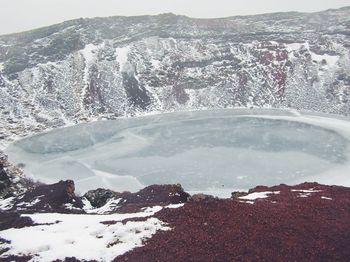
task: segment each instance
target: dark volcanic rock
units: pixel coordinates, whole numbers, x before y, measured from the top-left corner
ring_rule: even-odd
[[[99,207],[111,199],[115,199],[118,204],[112,204],[109,208],[108,213],[116,213],[114,212],[123,213],[137,212],[146,207],[155,206],[166,206],[166,205],[183,203],[187,202],[190,197],[190,195],[184,191],[181,185],[151,185],[135,193],[128,192],[124,192],[120,193],[102,189],[92,190],[83,196],[90,201],[90,199],[92,200],[91,204],[95,207]]]
[[[20,228],[30,226],[34,224],[32,220],[28,217],[21,217],[19,213],[17,212],[6,212],[0,211],[0,231],[3,230],[11,228]]]
[[[51,262],[81,262],[81,260],[76,259],[78,258],[72,257],[68,257],[63,260],[55,260]],[[85,260],[82,262],[99,262],[96,260]]]
[[[61,181],[55,184],[47,185],[40,185],[28,191],[22,195],[15,199],[15,202],[12,210],[21,210],[22,213],[43,212],[52,212],[75,213],[83,213],[82,209],[83,205],[82,201],[79,197],[75,196],[74,191],[75,190],[74,183],[71,179],[66,181]]]
[[[137,203],[141,202],[144,203],[159,204],[164,205],[182,203],[186,202],[190,195],[184,191],[181,185],[151,185],[143,189],[136,193],[127,194],[124,198],[128,203]]]
[[[9,256],[2,258],[1,259],[2,262],[26,262],[31,260],[33,258],[30,256],[16,256],[13,255]]]
[[[8,176],[4,168],[3,163],[2,164],[0,160],[0,197],[9,197],[9,193],[8,190],[11,184],[10,178]]]
[[[11,182],[10,178],[7,173],[5,169],[5,167],[8,163],[8,159],[7,156],[0,151],[0,199],[1,197],[5,198],[9,197],[12,195],[10,190]]]
[[[19,166],[15,166],[8,162],[8,157],[0,149],[0,198],[7,198],[12,196],[16,196],[23,193],[27,190],[34,187],[36,184],[35,182],[25,177],[22,170]]]
[[[99,188],[95,190],[90,190],[82,197],[84,197],[90,202],[92,206],[98,208],[106,204],[107,200],[108,200],[117,196],[117,193],[111,190]]]
[[[184,191],[181,185],[151,185],[135,193],[122,193],[120,196],[122,199],[118,208],[118,212],[134,212],[138,211],[144,207],[160,205],[164,206],[165,205],[173,204],[184,203],[189,199],[190,195]]]
[[[196,194],[195,194],[191,196],[189,200],[194,202],[207,201],[214,198],[213,196],[200,193]]]

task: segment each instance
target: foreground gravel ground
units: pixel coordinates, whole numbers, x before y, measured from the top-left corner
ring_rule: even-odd
[[[276,193],[266,195],[269,197],[252,200],[234,199],[221,200],[207,197],[198,201],[190,201],[181,208],[175,209],[164,209],[157,214],[158,218],[167,223],[174,230],[158,232],[145,245],[117,258],[115,261],[349,261],[350,255],[350,188],[320,185],[312,183],[305,183],[297,186],[289,187],[284,185],[272,187],[257,187],[249,193],[267,191]]]
[[[350,188],[335,186],[328,186],[315,183],[305,183],[295,186],[282,185],[271,187],[258,186],[247,193],[234,193],[232,199],[220,199],[201,194],[190,196],[177,185],[158,185],[150,186],[136,193],[115,193],[109,200],[101,197],[102,189],[90,195],[106,203],[101,207],[86,208],[86,199],[74,195],[74,182],[69,180],[50,185],[40,185],[19,196],[2,200],[0,207],[0,241],[0,261],[108,261],[112,260],[117,261],[350,261]],[[31,238],[36,238],[40,235],[45,237],[39,246],[30,248]],[[56,228],[67,237],[58,246]],[[67,241],[74,238],[76,242],[73,250],[68,251]],[[126,242],[133,246],[118,254],[118,246],[124,246]],[[157,222],[160,230],[149,232],[153,225],[150,220]],[[87,225],[78,235],[76,227],[83,225],[84,221]],[[55,259],[46,260],[48,252],[56,254]],[[18,237],[10,237],[15,230],[20,230]],[[155,210],[149,213],[141,214],[151,207]],[[73,223],[77,226],[65,228],[65,224]],[[140,239],[140,243],[135,244],[132,239]],[[16,246],[19,251],[10,253]],[[42,242],[48,249],[42,250]],[[33,231],[37,232],[35,236],[28,233]],[[139,237],[147,232],[147,237]],[[83,239],[79,236],[87,234]],[[97,254],[91,255],[91,250]]]

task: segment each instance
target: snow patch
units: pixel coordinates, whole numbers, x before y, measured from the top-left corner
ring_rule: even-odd
[[[252,204],[256,203],[253,201],[247,200],[245,201],[238,201],[241,203],[245,203]]]
[[[271,195],[274,194],[278,194],[281,192],[279,191],[268,191],[264,192],[256,192],[249,194],[245,196],[239,197],[239,199],[248,200],[255,200],[261,198],[268,198],[270,194]]]
[[[66,209],[71,210],[82,210],[80,208],[74,207],[74,205],[70,203],[67,203],[64,205]]]
[[[110,212],[118,208],[118,203],[119,203],[121,199],[120,198],[118,199],[109,199],[105,205],[99,208],[92,208],[89,206],[84,206],[84,210],[88,213],[93,214],[105,214]]]
[[[299,193],[298,197],[305,198],[311,196],[312,193],[320,192],[322,190],[307,189],[308,190],[295,189],[291,189],[292,192],[297,192]]]
[[[158,69],[160,68],[161,64],[162,63],[158,60],[153,59],[152,58],[151,63],[153,67],[153,68]]]
[[[292,192],[297,192],[308,193],[321,192],[321,190],[308,189],[308,190],[295,189],[291,189]]]
[[[333,200],[333,199],[328,197],[322,196],[321,195],[321,199],[329,200]]]
[[[184,206],[184,203],[179,203],[181,204],[171,204],[167,206],[164,207],[166,208],[170,208],[171,209],[178,208]]]
[[[95,61],[95,55],[96,51],[95,50],[100,48],[104,46],[102,45],[97,45],[97,46],[93,44],[89,44],[85,46],[84,49],[80,50],[80,52],[83,56],[86,63],[86,64],[90,64],[91,62]]]
[[[329,67],[335,67],[339,59],[339,56],[332,56],[327,54],[319,55],[312,52],[310,52],[312,60],[317,62],[320,63],[323,61],[327,61],[326,62]]]
[[[14,197],[10,197],[5,199],[0,199],[0,210],[8,210],[12,208],[14,203],[13,204]]]
[[[292,43],[290,44],[286,44],[285,47],[288,52],[291,52],[296,51],[301,49],[304,45],[303,43]]]
[[[121,72],[125,72],[126,71],[126,67],[125,65],[127,64],[129,51],[130,51],[130,47],[127,46],[127,47],[116,48],[115,51],[117,56],[116,59],[120,67],[119,71]]]
[[[2,254],[2,257],[13,255],[28,255],[35,256],[35,261],[52,261],[58,259],[64,260],[65,257],[75,257],[80,260],[112,261],[116,257],[136,247],[142,246],[145,239],[149,238],[159,230],[171,230],[164,223],[156,218],[151,217],[143,221],[130,221],[123,224],[121,221],[128,218],[145,217],[152,216],[155,212],[159,211],[162,207],[154,207],[138,213],[128,214],[98,215],[66,214],[47,213],[43,214],[23,215],[32,219],[34,223],[46,225],[35,226],[18,229],[9,229],[0,232],[0,237],[12,242],[3,248],[10,248],[10,250]],[[112,221],[112,223],[102,223],[106,221]]]
[[[33,206],[38,203],[40,202],[40,198],[43,196],[40,196],[38,197],[32,201],[30,202],[22,202],[18,204],[17,205],[17,206],[22,207],[29,207]]]

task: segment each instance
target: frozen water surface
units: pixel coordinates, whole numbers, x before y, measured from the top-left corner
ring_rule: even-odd
[[[149,184],[181,183],[187,191],[208,191],[218,195],[237,189],[247,189],[260,184],[271,185],[283,183],[292,184],[307,181],[350,186],[349,140],[350,136],[350,123],[345,119],[332,118],[322,115],[307,115],[288,111],[268,110],[217,110],[213,111],[184,112],[108,121],[101,121],[58,129],[23,139],[9,146],[6,151],[12,161],[25,164],[25,170],[36,178],[44,182],[55,182],[59,179],[75,179],[78,191],[83,192],[89,189],[100,187],[110,188],[117,191],[135,191]]]

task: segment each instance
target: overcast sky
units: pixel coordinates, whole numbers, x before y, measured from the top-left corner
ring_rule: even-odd
[[[49,25],[80,17],[88,17],[122,15],[125,16],[149,14],[156,14],[168,12],[201,18],[224,17],[236,15],[244,15],[285,11],[294,11],[311,12],[346,6],[350,6],[350,0],[0,0],[0,34],[4,34],[22,31]]]

